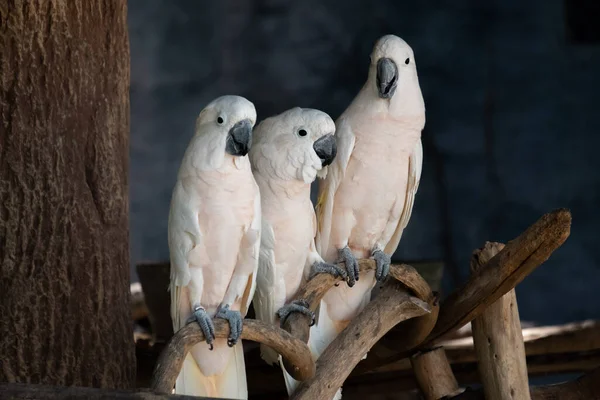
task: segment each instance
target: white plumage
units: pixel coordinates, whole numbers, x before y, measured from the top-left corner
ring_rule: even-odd
[[[377,274],[385,275],[389,267],[390,257],[396,249],[410,217],[421,174],[422,160],[421,132],[425,123],[425,108],[418,80],[413,50],[401,39],[391,34],[379,39],[372,52],[368,79],[354,100],[336,122],[338,155],[328,170],[327,178],[320,182],[317,208],[318,230],[316,237],[316,248],[328,263],[341,258],[349,269],[352,259],[374,257],[378,265]],[[376,272],[361,274],[353,287],[342,285],[332,288],[323,298],[318,311],[317,323],[311,330],[309,346],[320,355],[329,344],[367,304],[376,281]],[[349,250],[345,257],[340,251],[344,249]],[[341,398],[341,391],[336,394],[336,398]]]
[[[330,266],[325,265],[315,248],[316,221],[314,209],[310,199],[310,186],[319,171],[335,157],[334,122],[327,114],[317,110],[294,108],[283,113],[265,120],[258,125],[255,131],[255,142],[250,152],[250,158],[256,180],[260,188],[262,203],[262,235],[257,288],[254,298],[254,308],[258,319],[274,324],[280,324],[279,315],[284,319],[289,312],[310,312],[301,305],[289,303],[312,271],[323,272]],[[261,346],[261,356],[270,364],[280,363],[280,357],[271,349]],[[292,392],[297,383],[282,367],[288,392]],[[283,313],[276,314],[283,307]]]
[[[173,193],[169,216],[168,235],[171,263],[171,314],[175,332],[184,326],[190,317],[196,318],[207,335],[213,317],[231,318],[230,323],[235,323],[245,316],[254,292],[260,240],[260,195],[246,154],[251,143],[252,128],[256,120],[256,112],[252,103],[239,96],[224,96],[215,100],[202,110],[197,120],[195,133],[184,155]],[[206,342],[196,345],[187,357],[176,382],[175,393],[180,394],[229,398],[248,398],[243,351],[241,340],[231,348],[225,339],[215,339],[212,352]]]

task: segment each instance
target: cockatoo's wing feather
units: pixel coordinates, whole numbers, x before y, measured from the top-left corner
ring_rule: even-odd
[[[256,288],[253,301],[256,318],[271,324],[275,324],[275,296],[274,292],[276,275],[275,274],[275,240],[273,228],[267,221],[263,219],[262,224],[260,253],[258,271],[256,281]],[[261,356],[267,363],[272,364],[276,363],[278,356],[276,352],[261,344]]]
[[[411,217],[413,207],[416,194],[419,186],[422,171],[423,153],[421,138],[419,139],[412,154],[409,159],[409,174],[407,182],[407,188],[404,207],[396,229],[390,240],[386,246],[384,251],[386,254],[390,254],[394,253],[398,246],[404,229],[406,228]]]
[[[192,201],[189,191],[188,193],[182,180],[178,180],[174,189],[169,216],[169,228],[168,237],[170,253],[170,285],[169,289],[171,293],[171,314],[175,331],[181,328],[185,323],[188,316],[181,316],[181,304],[182,288],[189,284],[191,278],[189,264],[189,256],[192,251],[202,245],[202,233],[196,210],[200,207],[192,208],[192,204],[198,205],[200,200],[196,195]]]
[[[256,282],[259,271],[260,254],[262,230],[261,227],[262,222],[261,211],[261,204],[260,193],[257,187],[254,205],[254,217],[250,227],[250,231],[246,236],[252,237],[249,244],[252,248],[250,256],[259,261],[254,263],[255,267],[248,279],[248,284],[242,298],[241,311],[242,315],[246,315],[248,311],[251,302],[252,302],[257,284]]]
[[[327,179],[321,179],[319,183],[319,194],[316,206],[316,211],[318,223],[318,228],[316,236],[316,248],[318,253],[325,258],[330,245],[329,240],[331,233],[331,229],[334,201],[335,194],[343,178],[351,155],[355,144],[355,136],[353,132],[349,120],[342,115],[336,123],[337,154],[331,165],[328,166]],[[330,262],[333,260],[325,260]]]

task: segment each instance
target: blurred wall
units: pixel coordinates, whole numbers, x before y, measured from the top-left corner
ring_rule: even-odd
[[[597,295],[600,289],[600,255],[598,247],[600,184],[600,159],[596,145],[600,146],[600,48],[597,41],[585,42],[586,31],[572,31],[586,24],[570,22],[562,1],[412,1],[255,0],[188,1],[129,0],[129,23],[131,47],[131,262],[167,260],[167,217],[172,188],[181,158],[191,136],[196,115],[211,99],[224,94],[239,94],[253,101],[261,119],[295,106],[323,109],[335,119],[346,107],[365,81],[371,47],[377,38],[389,32],[401,36],[413,47],[427,110],[427,121],[424,133],[424,170],[412,217],[395,257],[402,259],[443,259],[446,263],[444,287],[446,293],[467,277],[469,254],[487,240],[508,241],[543,214],[557,207],[569,207],[573,213],[572,233],[566,244],[517,288],[521,318],[548,324],[600,316]]]

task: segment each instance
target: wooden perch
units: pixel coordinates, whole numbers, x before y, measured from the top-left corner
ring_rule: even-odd
[[[436,347],[436,348],[420,351],[411,357],[411,362],[417,382],[426,400],[437,400],[446,396],[452,396],[462,392],[452,371],[443,347]]]
[[[543,216],[518,237],[510,242],[480,270],[474,274],[464,286],[450,295],[442,304],[436,325],[427,340],[428,344],[442,337],[447,333],[459,328],[479,315],[488,307],[502,296],[511,290],[536,268],[549,258],[552,253],[563,244],[570,234],[571,218],[570,212],[565,209],[558,209]]]
[[[388,281],[375,299],[368,304],[365,308],[334,340],[321,355],[316,363],[316,374],[311,378],[301,383],[290,399],[297,400],[322,399],[331,399],[342,385],[354,367],[379,339],[394,326],[404,320],[421,316],[431,312],[431,307],[427,303],[416,297],[411,296],[404,286],[395,281]]]
[[[329,274],[319,274],[302,286],[294,298],[296,300],[305,300],[310,306],[311,310],[315,311],[326,292],[335,285],[345,283],[342,277],[337,278]],[[414,293],[416,297],[426,302],[433,301],[434,297],[428,284],[413,267],[405,264],[391,266],[389,276],[397,280]],[[305,342],[308,342],[310,321],[308,316],[300,313],[293,313],[287,319],[283,328]],[[375,270],[376,264],[374,260],[370,259],[358,259],[360,274],[371,270]],[[344,268],[344,264],[339,264],[340,267]]]
[[[491,400],[511,400],[516,398],[526,400],[530,400],[529,386],[524,343],[520,322],[515,290],[512,289],[490,306],[478,317],[472,321],[472,326],[474,345],[479,358],[478,367],[486,399]],[[504,244],[487,242],[483,248],[474,252],[471,261],[471,272],[476,273],[483,268],[486,268],[486,264],[504,248]]]
[[[303,380],[312,377],[315,372],[315,366],[307,345],[303,342],[295,338],[285,331],[275,326],[257,320],[245,319],[241,339],[259,342],[268,346],[284,356],[291,362],[292,371]],[[153,375],[151,389],[159,393],[170,394],[173,388],[186,356],[193,346],[205,340],[204,336],[198,324],[190,323],[178,331],[169,342],[167,346],[162,352],[155,367]],[[215,334],[216,338],[227,338],[229,334],[229,326],[226,320],[214,320]]]
[[[471,277],[463,287],[455,291],[443,301],[440,307],[439,315],[435,326],[425,341],[420,345],[424,348],[432,347],[436,341],[458,329],[478,316],[490,305],[512,289],[536,268],[549,258],[552,253],[566,240],[570,233],[571,215],[567,209],[559,209],[544,215],[519,236],[511,241],[479,271]],[[367,359],[357,367],[357,373],[363,373],[394,362],[410,356],[411,352],[406,350],[404,344],[396,345],[395,341],[388,340],[385,344],[392,350],[396,350],[398,354],[382,359]]]

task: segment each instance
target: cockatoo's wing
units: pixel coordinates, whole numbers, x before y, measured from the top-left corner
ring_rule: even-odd
[[[404,229],[405,229],[409,222],[411,216],[415,198],[420,181],[422,169],[423,156],[423,152],[421,139],[419,139],[409,159],[409,174],[407,182],[407,187],[404,207],[396,229],[390,240],[383,251],[387,254],[391,254],[394,253],[398,246]]]
[[[261,227],[262,221],[260,193],[257,186],[254,204],[254,216],[250,227],[245,236],[246,239],[244,243],[245,245],[250,247],[247,257],[250,257],[254,266],[252,274],[249,276],[247,285],[242,298],[242,302],[240,311],[243,316],[247,314],[250,304],[253,300],[257,284],[257,278],[259,274],[259,267],[262,231]]]
[[[319,182],[319,193],[316,208],[318,227],[315,244],[318,253],[329,262],[334,261],[328,258],[327,253],[329,252],[332,220],[335,194],[343,178],[351,155],[355,144],[355,136],[352,130],[350,123],[347,118],[341,116],[336,123],[336,130],[337,154],[332,164],[328,166],[327,177]]]
[[[168,238],[170,253],[170,285],[169,289],[171,293],[171,314],[175,332],[184,326],[189,315],[181,316],[181,302],[182,288],[189,284],[191,277],[189,263],[190,254],[194,251],[201,250],[202,242],[202,233],[198,218],[198,212],[200,204],[200,200],[196,195],[192,201],[190,193],[186,191],[184,182],[178,180],[174,189],[169,216],[168,229]],[[195,273],[201,275],[201,269]],[[188,300],[185,305],[190,305]]]
[[[256,318],[271,324],[275,324],[275,296],[274,292],[276,275],[275,274],[275,240],[273,228],[266,220],[262,220],[262,227],[259,264],[256,282],[256,288],[253,301]],[[272,364],[276,363],[278,359],[277,352],[261,344],[261,356],[267,363]]]

